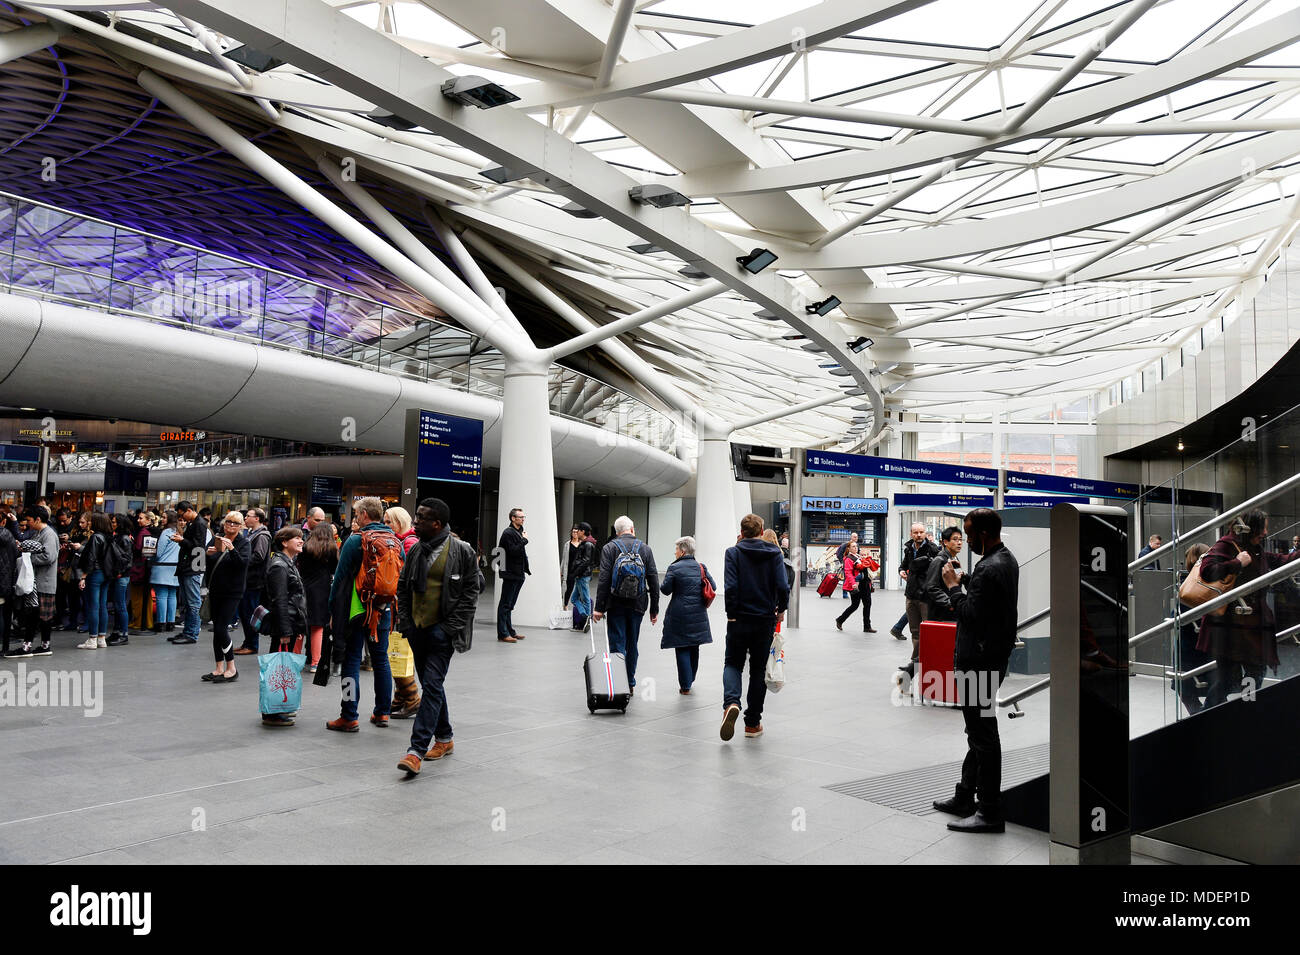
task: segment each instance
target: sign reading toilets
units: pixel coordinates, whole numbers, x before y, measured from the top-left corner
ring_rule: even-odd
[[[480,485],[482,476],[483,424],[480,420],[421,410],[419,415],[417,464],[419,480],[448,482]]]

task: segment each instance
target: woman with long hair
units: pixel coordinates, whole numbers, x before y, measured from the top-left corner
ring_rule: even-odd
[[[297,566],[304,585],[307,610],[307,621],[310,644],[307,672],[314,672],[319,664],[324,633],[330,622],[329,591],[338,561],[338,545],[335,540],[335,525],[321,522],[312,530],[296,560]]]
[[[268,611],[259,628],[270,636],[271,643],[270,652],[295,652],[306,636],[307,626],[307,613],[303,581],[294,562],[303,548],[303,536],[300,528],[291,525],[281,529],[274,537],[268,562],[262,599]],[[295,713],[262,713],[263,726],[280,727],[294,725]]]
[[[216,684],[234,682],[238,676],[234,660],[233,639],[228,632],[245,588],[245,578],[250,555],[248,539],[241,533],[244,523],[243,516],[233,509],[226,515],[207,555],[208,594],[213,624],[213,645],[215,664],[212,671],[203,675],[202,680]]]
[[[75,646],[80,649],[107,648],[107,642],[109,582],[107,568],[108,555],[112,544],[113,526],[108,514],[97,511],[82,517],[87,522],[89,533],[87,541],[79,550],[77,565],[79,577],[79,589],[84,590],[87,640]]]
[[[173,535],[177,534],[178,516],[174,510],[167,510],[162,531],[157,540],[157,544],[150,568],[150,581],[157,598],[157,616],[156,623],[160,631],[171,633],[175,628],[179,582],[176,572],[180,545],[172,540]]]
[[[128,641],[129,617],[129,590],[136,531],[136,522],[130,514],[114,514],[113,569],[116,575],[110,582],[115,619],[114,631],[107,640],[108,646],[125,645]]]
[[[419,685],[415,676],[394,676],[394,693],[390,718],[400,719],[411,718],[419,711],[421,699]],[[418,541],[409,511],[399,506],[387,508],[384,514],[383,521],[394,533],[402,544],[404,558]]]
[[[1274,614],[1261,589],[1232,602],[1222,615],[1210,614],[1202,618],[1196,649],[1211,655],[1217,663],[1205,701],[1206,708],[1225,702],[1230,693],[1261,689],[1266,667],[1276,671],[1279,664]],[[1200,579],[1212,585],[1235,575],[1235,586],[1240,587],[1279,565],[1300,557],[1300,550],[1285,557],[1264,551],[1263,544],[1268,535],[1268,516],[1263,510],[1253,509],[1237,520],[1227,533],[1217,541],[1201,559]]]

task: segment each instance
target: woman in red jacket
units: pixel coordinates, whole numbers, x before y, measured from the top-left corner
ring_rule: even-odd
[[[1266,590],[1258,590],[1230,604],[1222,616],[1211,614],[1203,617],[1196,649],[1211,654],[1217,663],[1204,705],[1208,707],[1225,702],[1229,693],[1261,689],[1266,666],[1276,672],[1279,662],[1273,612],[1265,598]],[[1235,587],[1241,587],[1277,566],[1300,557],[1300,551],[1284,556],[1263,551],[1262,544],[1268,533],[1267,514],[1255,508],[1239,519],[1232,532],[1219,539],[1201,559],[1201,578],[1207,583],[1216,583],[1233,574],[1237,575]]]

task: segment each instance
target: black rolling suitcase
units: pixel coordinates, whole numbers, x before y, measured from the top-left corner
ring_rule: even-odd
[[[597,652],[594,640],[595,624],[591,626],[592,653],[586,657],[583,668],[586,685],[587,703],[589,711],[593,713],[598,709],[614,709],[625,712],[632,696],[628,679],[625,654],[609,652],[607,623],[604,623],[604,652]]]

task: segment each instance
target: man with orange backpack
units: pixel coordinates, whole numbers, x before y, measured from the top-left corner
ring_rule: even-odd
[[[342,697],[340,718],[327,722],[327,729],[344,732],[358,732],[359,725],[360,668],[363,648],[369,645],[375,685],[375,703],[370,722],[380,728],[388,727],[393,687],[388,656],[388,639],[404,554],[401,542],[389,527],[382,522],[383,504],[377,497],[365,497],[356,504],[355,511],[361,522],[360,532],[349,535],[340,549],[338,566],[331,586],[330,605],[336,607],[353,592],[353,614],[347,624],[346,653],[342,669]]]

